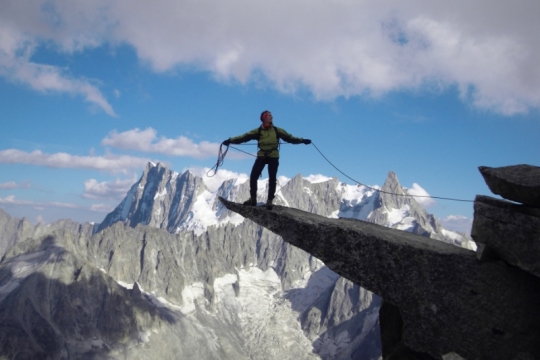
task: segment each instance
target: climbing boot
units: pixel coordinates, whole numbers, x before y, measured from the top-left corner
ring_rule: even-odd
[[[266,203],[266,207],[268,210],[272,210],[273,208],[273,199],[268,199]]]
[[[249,199],[244,202],[243,201],[243,205],[254,206],[256,206],[257,203],[255,198],[251,198]]]

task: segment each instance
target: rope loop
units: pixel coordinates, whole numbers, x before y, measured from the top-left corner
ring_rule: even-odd
[[[225,151],[222,151],[222,148],[224,144],[221,144],[219,149],[218,158],[216,164],[206,173],[207,177],[211,177],[215,176],[217,172],[219,167],[223,165],[225,157],[228,151],[229,147],[227,144],[226,147]],[[214,174],[213,175],[209,175],[209,173],[215,168]]]

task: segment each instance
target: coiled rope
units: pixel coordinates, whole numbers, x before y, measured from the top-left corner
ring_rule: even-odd
[[[206,175],[209,177],[211,177],[215,176],[217,172],[219,167],[222,166],[223,163],[226,155],[228,151],[229,146],[226,146],[226,147],[225,151],[222,151],[223,144],[221,144],[219,150],[217,161],[215,165],[208,171]],[[209,175],[209,173],[215,168],[214,174],[213,175]]]
[[[387,194],[401,196],[423,198],[429,198],[452,201],[465,202],[474,202],[474,200],[469,200],[435,196],[427,195],[398,194],[381,190],[362,183],[352,178],[346,174],[333,164],[320,150],[313,141],[311,143],[323,158],[333,167],[340,173],[349,179],[357,184],[361,185],[374,191]],[[215,166],[207,172],[207,176],[211,177],[216,174],[218,169],[223,163],[228,150],[229,146],[234,149],[254,157],[257,156],[247,152],[246,152],[238,148],[228,145],[224,152],[222,150],[223,143],[220,146],[217,162]],[[215,168],[214,174],[210,176],[208,173]],[[241,144],[244,145],[256,145],[254,144]],[[280,144],[288,144],[280,142]]]

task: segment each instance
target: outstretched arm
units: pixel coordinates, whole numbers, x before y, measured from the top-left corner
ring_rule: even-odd
[[[222,144],[227,146],[231,144],[232,143],[234,144],[238,144],[246,142],[257,138],[256,133],[257,135],[257,129],[256,129],[236,137],[230,137],[230,138],[223,141]]]
[[[287,142],[294,144],[301,144],[299,143],[310,144],[312,140],[296,137],[290,134],[283,129],[277,127],[280,138]]]
[[[224,141],[223,140],[223,144],[228,146],[230,144],[238,144],[246,142],[252,140],[256,140],[258,136],[258,128],[236,137],[232,137]]]

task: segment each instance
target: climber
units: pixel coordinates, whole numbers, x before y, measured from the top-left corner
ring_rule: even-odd
[[[257,181],[265,166],[268,165],[269,184],[267,201],[266,206],[270,211],[273,207],[272,203],[276,192],[277,176],[277,172],[279,164],[279,140],[282,139],[288,143],[297,144],[310,144],[312,140],[294,137],[281,128],[273,126],[273,117],[270,111],[266,110],[261,113],[260,119],[262,123],[261,126],[242,135],[225,140],[222,144],[228,146],[231,144],[238,144],[253,140],[258,140],[258,150],[256,159],[251,171],[250,178],[250,198],[242,204],[247,205],[256,206],[257,202],[256,198],[257,194]]]

